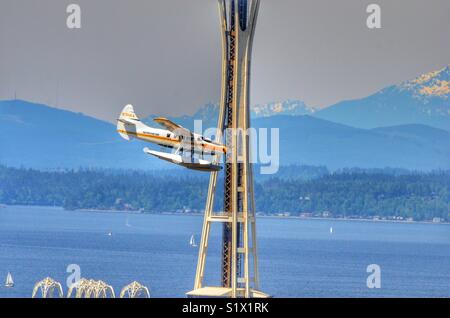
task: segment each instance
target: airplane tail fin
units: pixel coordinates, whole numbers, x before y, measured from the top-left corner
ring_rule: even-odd
[[[132,105],[127,105],[123,109],[117,122],[117,130],[121,137],[125,139],[126,140],[131,140],[133,137],[133,135],[129,133],[132,132],[136,130],[136,124],[137,126],[140,122],[139,118],[135,115],[134,109]]]
[[[139,119],[135,114],[133,106],[129,104],[130,105],[125,106],[120,115],[119,120],[122,121],[128,122],[129,121],[133,122],[134,121],[139,121]]]

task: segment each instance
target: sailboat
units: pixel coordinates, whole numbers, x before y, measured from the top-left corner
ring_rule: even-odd
[[[192,235],[190,239],[190,246],[193,247],[197,247],[197,244],[196,244],[194,235]]]
[[[331,235],[332,233],[333,235],[333,227],[330,227],[330,231],[329,229]]]
[[[14,286],[14,282],[12,276],[10,272],[9,271],[6,278],[5,287],[10,288],[12,288]]]

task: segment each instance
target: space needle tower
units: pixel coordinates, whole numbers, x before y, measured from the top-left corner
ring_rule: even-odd
[[[211,172],[208,194],[205,211],[194,289],[187,293],[188,297],[264,298],[269,296],[259,290],[259,278],[258,267],[253,170],[250,162],[249,139],[247,132],[250,127],[250,75],[252,48],[260,0],[218,0],[220,18],[222,45],[222,88],[216,141],[224,143],[228,150],[225,156],[224,177],[224,198],[222,211],[214,212],[213,208],[218,179],[218,172]],[[220,282],[215,286],[205,286],[204,280],[211,228],[214,224],[219,224],[222,228]],[[222,158],[218,156],[214,159],[218,162]]]

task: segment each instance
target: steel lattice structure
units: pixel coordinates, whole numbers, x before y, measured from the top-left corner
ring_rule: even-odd
[[[145,286],[136,281],[134,281],[128,285],[123,288],[120,294],[120,298],[150,298],[150,293],[149,289]]]
[[[72,285],[69,289],[67,296],[67,298],[71,298],[74,290],[75,291],[74,298],[115,298],[115,295],[113,287],[100,280],[98,281],[94,280],[90,280],[82,278],[77,283]]]
[[[38,295],[39,290],[42,298],[55,298],[55,291],[57,291],[57,297],[62,299],[63,295],[63,290],[61,284],[58,282],[49,277],[46,278],[42,280],[37,283],[36,283],[32,293],[32,298],[36,298]]]
[[[207,296],[230,297],[267,297],[268,295],[258,291],[259,283],[255,215],[255,207],[252,164],[250,162],[249,139],[248,130],[250,126],[250,72],[253,41],[260,0],[218,0],[221,24],[222,42],[222,88],[218,126],[216,141],[220,144],[222,135],[228,150],[225,159],[224,193],[223,212],[213,213],[214,200],[218,177],[217,171],[211,174],[203,226],[194,290],[186,295],[196,297]],[[209,236],[213,222],[223,223],[222,261],[221,270],[221,287],[203,287]],[[218,156],[214,162],[220,161]],[[252,259],[253,266],[249,265]],[[253,277],[249,275],[252,270]]]

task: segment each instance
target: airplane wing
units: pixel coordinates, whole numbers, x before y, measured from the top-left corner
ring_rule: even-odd
[[[154,121],[164,127],[168,130],[172,132],[177,132],[178,134],[191,135],[191,132],[187,129],[177,124],[166,118],[160,117],[156,118],[155,117]]]

